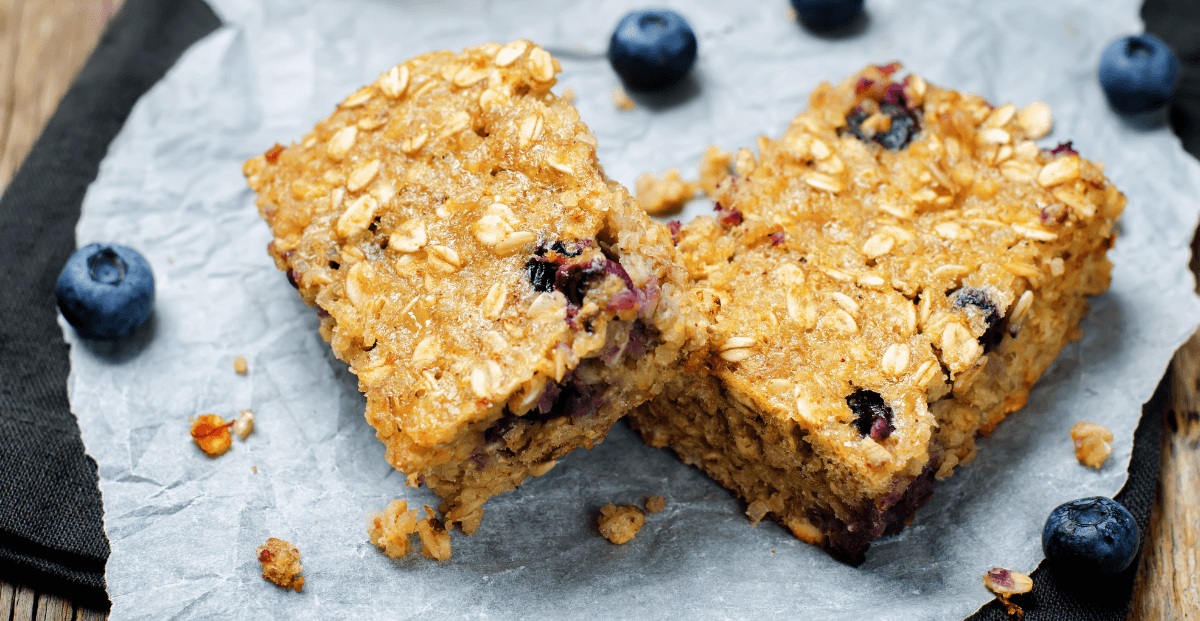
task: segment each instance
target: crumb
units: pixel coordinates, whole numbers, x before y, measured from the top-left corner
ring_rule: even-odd
[[[451,556],[450,536],[442,521],[435,517],[433,510],[427,505],[425,505],[426,518],[417,522],[416,528],[423,545],[422,554],[429,558],[441,561],[448,560]]]
[[[795,22],[798,18],[798,14],[796,10],[790,6],[785,8],[784,15],[785,19],[790,22]]]
[[[1009,600],[1009,596],[1027,593],[1032,590],[1033,586],[1032,580],[1027,576],[1021,573],[1001,568],[993,568],[986,573],[983,580],[988,589],[995,593],[1010,615],[1015,615],[1019,618],[1023,616],[1023,609]]]
[[[239,354],[235,359],[233,365],[235,372],[241,375],[247,375],[248,371],[247,361],[245,357]]]
[[[189,419],[192,424],[191,434],[196,445],[210,457],[218,457],[228,451],[232,443],[229,428],[234,422],[226,423],[222,417],[212,414],[206,414],[193,419]]]
[[[406,501],[398,499],[389,503],[384,512],[375,511],[367,515],[368,533],[369,541],[376,546],[383,550],[385,554],[391,558],[402,558],[412,551],[412,547],[409,536],[417,530],[417,510],[408,510]]]
[[[662,175],[661,180],[651,173],[640,174],[635,183],[635,192],[637,201],[649,215],[661,215],[679,210],[689,200],[695,195],[698,183],[683,181],[677,168],[672,168]]]
[[[651,496],[645,502],[645,507],[648,512],[652,514],[656,514],[662,512],[665,508],[665,499],[660,496]]]
[[[574,88],[567,88],[560,97],[567,103],[571,103],[575,100],[576,94]]]
[[[630,98],[622,87],[618,86],[611,93],[611,98],[615,106],[621,110],[633,110],[636,106],[635,102]]]
[[[623,544],[631,540],[638,532],[644,523],[645,515],[643,511],[634,505],[625,505],[617,507],[612,502],[601,508],[601,514],[598,521],[599,530],[604,537],[614,544]]]
[[[715,195],[717,187],[720,183],[730,176],[730,167],[734,156],[714,145],[710,145],[706,148],[699,165],[699,184],[702,190],[711,197]]]
[[[290,542],[272,537],[256,549],[257,557],[262,567],[262,577],[267,580],[285,589],[293,589],[297,592],[301,591],[306,579],[299,576],[303,569],[300,560],[300,553]]]
[[[252,472],[256,474],[258,471],[257,466],[252,466]]]
[[[168,263],[170,264],[174,264],[174,258],[168,258]]]
[[[254,423],[255,417],[252,409],[241,410],[237,419],[233,421],[231,431],[235,434],[239,436],[242,441],[245,441],[254,429]]]
[[[1086,422],[1077,422],[1071,429],[1070,436],[1074,442],[1077,460],[1085,466],[1100,469],[1107,457],[1111,454],[1113,435],[1109,429],[1100,425]]]

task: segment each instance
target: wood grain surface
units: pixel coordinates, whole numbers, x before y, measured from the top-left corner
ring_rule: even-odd
[[[1129,614],[1129,620],[1200,619],[1200,547],[1200,448],[1200,333],[1176,353],[1172,410],[1166,413],[1168,424],[1163,437],[1161,485],[1152,513]],[[6,187],[94,45],[112,13],[120,7],[122,0],[0,0],[0,193]],[[103,612],[73,607],[70,601],[48,594],[39,594],[26,586],[0,583],[0,619],[25,620],[97,620],[107,617]]]

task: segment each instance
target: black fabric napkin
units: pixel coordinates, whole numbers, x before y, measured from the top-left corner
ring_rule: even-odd
[[[126,0],[0,201],[0,355],[0,541],[0,578],[68,597],[81,606],[108,608],[103,571],[110,550],[101,524],[103,515],[95,462],[85,454],[78,426],[67,399],[68,351],[57,323],[53,289],[59,271],[75,247],[74,231],[84,193],[97,173],[99,164],[137,99],[159,80],[185,49],[221,24],[203,0]],[[1200,157],[1200,65],[1200,4],[1189,0],[1148,0],[1141,13],[1148,29],[1170,43],[1184,63],[1180,92],[1170,114],[1171,122],[1191,153]],[[1135,567],[1098,589],[1095,584],[1077,585],[1045,568],[1034,571],[1035,591],[1015,600],[1026,608],[1026,619],[1125,619]],[[1137,429],[1127,484],[1117,497],[1134,515],[1144,533],[1158,478],[1161,424],[1167,394],[1165,380],[1143,412]],[[995,601],[970,618],[974,621],[1010,618]]]
[[[107,609],[104,570],[110,549],[103,528],[96,462],[86,455],[75,416],[70,411],[66,383],[70,366],[67,347],[56,319],[54,288],[58,274],[75,247],[75,229],[82,199],[109,147],[139,97],[158,81],[187,47],[221,24],[203,0],[125,0],[0,200],[0,439],[0,579],[69,597],[75,604]]]

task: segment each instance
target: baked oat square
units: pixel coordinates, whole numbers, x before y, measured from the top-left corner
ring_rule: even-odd
[[[244,164],[244,172],[275,238],[268,250],[307,304],[318,307],[321,334],[357,376],[367,400],[366,416],[386,446],[389,463],[442,496],[445,518],[470,534],[479,526],[484,500],[547,471],[574,448],[600,442],[616,419],[659,392],[678,364],[705,344],[705,318],[687,298],[686,278],[666,227],[650,222],[624,188],[606,178],[595,157],[596,141],[568,101],[551,93],[560,65],[545,50],[527,41],[427,54],[402,63],[347,98],[300,143],[274,148]]]
[[[628,419],[652,446],[667,446],[747,501],[750,520],[773,519],[842,560],[859,565],[872,540],[900,531],[932,493],[933,483],[975,457],[975,441],[1024,404],[1031,387],[1077,331],[1088,301],[1108,287],[1111,265],[1106,258],[1126,198],[1105,179],[1101,165],[1083,159],[1067,146],[1044,152],[1031,141],[1048,131],[1048,110],[1035,106],[1020,114],[1012,104],[994,108],[981,98],[931,86],[913,73],[897,81],[898,65],[869,67],[834,86],[822,84],[779,140],[760,139],[757,159],[747,149],[737,155],[738,176],[728,178],[715,190],[718,218],[702,217],[680,230],[678,246],[695,285],[720,299],[709,369],[673,378],[664,393]]]

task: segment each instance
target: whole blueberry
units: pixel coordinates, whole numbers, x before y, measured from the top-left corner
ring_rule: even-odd
[[[1124,571],[1135,558],[1139,544],[1139,532],[1133,517],[1124,507],[1110,498],[1097,496],[1075,500],[1061,505],[1052,511],[1044,526],[1042,538],[1043,549],[1047,559],[1071,569],[1089,573],[1115,574]]]
[[[631,12],[621,19],[613,33],[608,51],[608,58],[615,71],[630,88],[644,91],[665,89],[677,83],[689,72],[695,61],[697,53],[697,41],[693,30],[682,16],[668,9],[651,9]]]
[[[129,336],[148,320],[154,309],[154,279],[149,263],[135,250],[118,244],[93,244],[81,248],[71,256],[58,278],[55,291],[57,302],[62,314],[81,336],[92,339],[113,340]]]
[[[1114,109],[1123,114],[1140,114],[1154,111],[1165,106],[1169,102],[1175,87],[1179,71],[1179,62],[1175,55],[1165,43],[1150,34],[1118,39],[1107,46],[1101,54],[1099,77],[1103,90]]]
[[[862,9],[864,0],[791,0],[791,4],[804,23],[815,30],[828,30],[837,28],[850,22]]]

